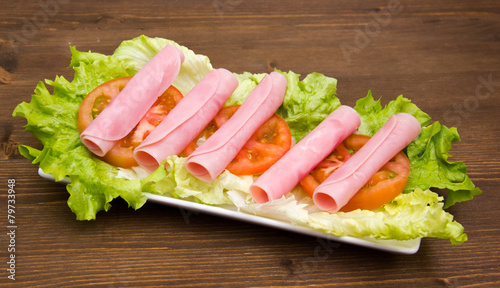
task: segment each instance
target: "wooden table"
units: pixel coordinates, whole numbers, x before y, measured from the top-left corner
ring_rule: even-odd
[[[153,286],[176,287],[273,287],[296,286],[337,287],[500,287],[500,202],[495,194],[500,186],[500,47],[500,1],[449,1],[443,4],[427,1],[386,0],[382,1],[218,1],[71,1],[67,0],[15,1],[2,0],[0,16],[0,88],[1,106],[0,201],[1,230],[0,247],[0,285],[26,287],[83,286],[96,287]],[[370,90],[385,103],[402,94],[443,124],[457,126],[462,139],[452,150],[453,159],[466,162],[471,179],[485,192],[472,201],[455,205],[449,210],[465,228],[470,240],[461,246],[451,246],[447,240],[423,239],[419,252],[410,256],[396,255],[345,244],[335,247],[329,257],[310,262],[319,243],[315,238],[201,214],[190,215],[187,222],[179,209],[148,203],[136,212],[128,208],[124,201],[116,200],[108,213],[99,213],[96,221],[78,222],[68,208],[66,187],[39,178],[36,167],[15,150],[20,143],[42,148],[35,136],[23,131],[24,119],[11,117],[13,109],[22,101],[28,101],[38,81],[61,75],[71,79],[69,44],[79,49],[111,54],[120,42],[142,34],[172,39],[198,53],[209,56],[214,67],[223,67],[235,72],[266,72],[271,69],[290,70],[303,75],[316,71],[338,79],[338,94],[343,104],[352,105]],[[8,254],[7,203],[8,179],[15,179],[17,195],[15,210],[17,228],[15,237],[16,281],[8,280]],[[482,83],[487,89],[476,89]]]

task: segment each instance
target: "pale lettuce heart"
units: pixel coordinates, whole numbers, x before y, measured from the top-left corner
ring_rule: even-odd
[[[208,57],[204,55],[196,54],[191,50],[173,41],[162,38],[151,38],[143,35],[131,40],[123,41],[112,55],[124,61],[126,65],[135,71],[137,71],[142,67],[163,48],[168,45],[172,45],[178,48],[183,52],[185,59],[182,65],[178,76],[173,84],[184,96],[213,69]]]

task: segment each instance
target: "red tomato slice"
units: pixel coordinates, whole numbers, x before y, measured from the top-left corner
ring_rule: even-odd
[[[184,96],[174,86],[170,86],[157,100],[138,124],[126,137],[118,141],[110,151],[100,159],[112,165],[124,168],[129,168],[138,165],[133,156],[133,151],[149,134],[163,119]],[[85,129],[109,103],[126,85],[132,77],[124,77],[111,80],[102,84],[89,93],[84,99],[81,104],[78,115],[78,128],[81,134]]]
[[[226,169],[236,175],[250,175],[259,174],[265,171],[283,156],[291,148],[291,135],[290,130],[285,120],[275,113],[271,118],[266,121],[252,136],[236,156]],[[237,110],[241,106],[235,105],[222,108],[221,110],[211,122],[190,144],[184,151],[185,156],[189,155],[198,147],[197,143],[200,138],[208,138],[230,118]]]
[[[390,202],[404,190],[408,180],[410,169],[410,163],[404,152],[399,152],[396,156],[379,170],[364,186],[361,190],[356,193],[344,207],[339,211],[347,212],[359,209],[372,210]],[[312,197],[315,188],[327,178],[367,142],[370,138],[369,136],[353,134],[346,139],[324,160],[308,175],[299,183],[306,193]],[[351,155],[349,150],[353,151]]]

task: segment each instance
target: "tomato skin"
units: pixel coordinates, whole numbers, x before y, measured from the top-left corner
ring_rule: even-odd
[[[218,128],[214,120],[212,120],[198,136],[185,148],[183,152],[183,156],[188,156],[196,150],[198,146],[197,141],[202,138],[207,139],[218,129]]]
[[[133,149],[123,147],[124,140],[122,139],[116,143],[114,147],[103,156],[98,158],[104,161],[111,165],[123,168],[130,168],[138,165],[138,164],[133,155]]]
[[[386,164],[374,175],[370,179],[350,200],[347,204],[340,209],[341,212],[349,212],[357,209],[368,210],[373,210],[382,206],[390,202],[403,191],[406,186],[408,180],[410,169],[410,164],[408,158],[403,152],[399,152],[393,159]],[[347,138],[324,160],[308,175],[299,183],[305,192],[312,198],[314,190],[339,167],[366,143],[371,137],[363,135],[353,134]],[[348,150],[353,151],[352,155]]]
[[[158,99],[148,111],[138,124],[127,136],[119,140],[108,153],[102,157],[97,157],[114,166],[125,168],[130,168],[138,165],[133,156],[133,151],[149,134],[184,96],[174,86],[170,86]],[[102,84],[89,93],[81,103],[78,115],[78,129],[81,134],[86,128],[109,103],[126,85],[132,76],[113,79]]]
[[[285,154],[291,147],[291,132],[285,120],[275,113],[271,118],[266,121],[251,137],[229,165],[225,169],[236,175],[253,175],[263,173]],[[207,139],[230,118],[239,109],[240,105],[235,105],[222,108],[216,116],[189,146],[184,150],[184,154],[188,156],[198,147],[197,143],[198,139],[203,138]]]
[[[396,176],[393,178],[383,179],[387,177],[375,174],[364,187],[351,198],[347,204],[340,209],[341,212],[349,212],[358,209],[373,210],[382,206],[390,202],[402,192],[406,186],[408,180],[410,169],[410,164],[408,159],[403,152],[399,152],[395,157],[395,160],[389,162],[378,172],[387,173],[398,171]],[[374,185],[369,185],[372,180]],[[373,179],[378,177],[380,179]]]
[[[308,174],[305,178],[300,181],[300,184],[302,188],[306,193],[308,196],[312,198],[314,193],[314,190],[319,186],[320,182],[319,182],[310,174]]]
[[[320,162],[314,170],[302,180],[301,180],[300,184],[305,192],[312,198],[314,191],[319,185],[322,182],[327,178],[346,161],[352,156],[347,149],[344,144],[344,142],[341,142],[330,155]]]
[[[115,97],[126,85],[133,76],[128,76],[110,80],[100,85],[93,90],[85,97],[80,105],[78,116],[78,129],[81,134],[85,129],[95,118],[109,103],[111,99]],[[98,104],[96,108],[96,104]]]

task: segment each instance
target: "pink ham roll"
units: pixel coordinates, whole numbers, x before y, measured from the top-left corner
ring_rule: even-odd
[[[186,161],[186,167],[189,172],[198,178],[204,181],[209,182],[213,181],[227,166],[235,157],[245,144],[260,126],[272,116],[279,107],[283,101],[287,85],[286,77],[275,71],[264,77],[262,81],[253,89],[245,101],[232,117],[190,155]]]
[[[326,118],[312,131],[279,160],[269,169],[258,178],[250,187],[250,191],[253,198],[256,203],[263,203],[280,198],[289,192],[341,143],[346,138],[354,132],[360,126],[360,118],[357,112],[353,109],[347,106],[340,106]]]
[[[216,115],[227,100],[238,86],[238,80],[232,73],[224,69],[215,69],[210,72],[179,102],[153,131],[146,138],[134,151],[134,157],[139,165],[147,170],[152,171],[156,169],[162,161],[166,159],[169,155],[176,155],[182,152],[188,145],[207,125]]]
[[[420,133],[421,129],[420,124],[416,118],[409,114],[401,113],[392,116],[378,132],[357,152],[322,183],[315,189],[313,197],[314,202],[318,208],[334,213],[339,211],[368,181],[371,177],[398,153],[416,138]]]
[[[158,98],[173,82],[176,79],[184,59],[183,53],[176,47],[169,45],[159,52],[142,68],[131,79],[123,89],[82,133],[80,137],[84,145],[91,151],[98,156],[104,156],[115,144],[119,140],[123,138],[137,125],[148,110]]]

